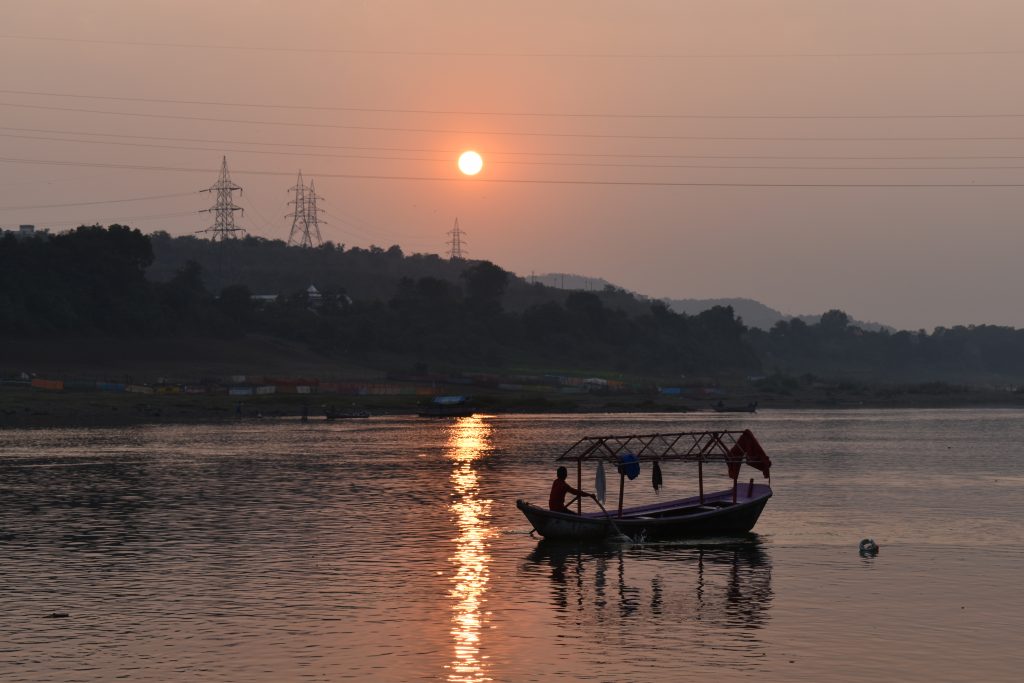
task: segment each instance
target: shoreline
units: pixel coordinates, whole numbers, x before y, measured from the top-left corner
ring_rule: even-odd
[[[354,417],[325,418],[326,407],[336,411],[366,411],[372,416],[415,416],[425,400],[414,396],[275,395],[238,398],[225,395],[150,395],[50,392],[28,389],[0,390],[0,430],[30,428],[95,428],[160,424],[221,424],[268,419],[299,419],[305,407],[310,422],[342,422],[362,419]],[[480,414],[614,414],[647,413],[726,415],[735,417],[756,414],[743,411],[717,413],[713,401],[632,395],[557,395],[472,393],[471,406]],[[1024,408],[1024,394],[977,391],[965,393],[935,394],[885,394],[870,396],[805,394],[784,396],[765,394],[735,395],[722,399],[726,406],[743,406],[756,401],[758,414],[775,410],[940,409],[986,408],[997,409]]]

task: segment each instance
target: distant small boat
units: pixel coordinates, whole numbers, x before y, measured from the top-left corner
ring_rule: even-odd
[[[336,411],[325,410],[325,420],[346,419],[368,418],[372,415],[368,411],[362,410]]]
[[[721,401],[720,401],[712,407],[716,412],[727,413],[755,413],[757,409],[757,403],[756,401],[748,403],[744,406],[730,406],[725,404]]]
[[[474,416],[474,411],[472,407],[468,405],[468,398],[464,396],[436,396],[428,405],[421,407],[418,413],[419,417],[434,418],[469,417]]]

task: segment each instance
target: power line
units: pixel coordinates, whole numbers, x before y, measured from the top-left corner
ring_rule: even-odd
[[[189,216],[194,216],[200,212],[194,211],[188,211],[186,212],[179,212],[160,214],[153,214],[130,216],[119,216],[112,218],[105,218],[102,222],[107,223],[114,221],[147,220],[151,220]],[[79,220],[71,221],[46,221],[46,225],[85,225],[89,223]]]
[[[443,161],[443,159],[429,158],[418,158],[357,154],[348,154],[305,152],[294,152],[266,150],[252,150],[227,148],[220,146],[215,148],[175,145],[165,145],[149,143],[125,142],[102,140],[88,140],[61,138],[46,136],[17,135],[5,133],[0,133],[0,137],[6,137],[16,139],[87,144],[95,144],[116,146],[195,151],[211,151],[286,156],[343,158],[352,159],[415,161]]]
[[[421,57],[481,57],[504,58],[609,59],[646,60],[761,59],[827,58],[954,57],[1007,56],[1024,56],[1024,50],[1010,49],[964,50],[812,52],[708,53],[669,53],[529,52],[400,50],[377,50],[304,47],[227,45],[192,43],[127,41],[39,36],[0,35],[0,39],[30,41],[38,41],[153,48],[198,49],[231,51],[396,56]]]
[[[78,202],[72,202],[56,204],[44,204],[12,206],[1,206],[0,210],[4,211],[57,208],[74,207],[98,205],[142,201],[155,200],[188,196],[194,196],[193,192],[186,192],[184,193],[177,193],[124,198]]]
[[[716,170],[812,170],[835,171],[880,170],[1021,170],[1023,166],[949,166],[945,167],[931,166],[819,166],[707,164],[614,163],[589,161],[585,162],[513,160],[497,160],[489,163],[500,165],[520,165],[566,167],[613,168]],[[440,162],[446,160],[434,158],[304,152],[292,152],[265,150],[252,150],[218,147],[203,147],[94,140],[85,140],[40,136],[29,136],[0,133],[0,137],[28,140],[165,149],[180,151],[223,152],[312,158],[316,157],[386,161]],[[988,157],[998,159],[1024,159],[1024,157]],[[890,159],[887,157],[878,157],[873,159]]]
[[[94,222],[105,223],[150,220],[194,216],[201,212],[195,211],[184,211],[171,213],[108,217]],[[53,226],[84,225],[91,224],[90,220],[84,221],[80,219],[65,221],[45,221],[46,226]],[[265,227],[272,233],[273,229],[271,223],[247,197],[245,201],[249,209],[256,212],[263,222]],[[367,240],[372,243],[379,238],[390,241],[394,238],[381,235],[374,236],[373,234],[366,233],[361,235],[352,234],[352,236],[360,240]],[[413,238],[399,238],[403,243],[410,242],[418,242],[422,244],[433,243],[433,240],[427,240],[421,236]],[[343,233],[349,231],[342,229]]]
[[[912,161],[937,160],[1024,160],[1024,155],[903,155],[899,156],[853,155],[749,155],[641,153],[520,151],[489,151],[488,156],[520,156],[586,158],[658,159],[708,159],[817,160],[852,161],[857,160],[874,161],[889,160]],[[292,143],[275,143],[262,141],[226,140],[203,138],[131,135],[116,133],[103,133],[0,126],[0,130],[118,138],[128,139],[207,143],[217,145],[219,150],[226,144],[319,149],[353,149],[358,150],[442,154],[456,154],[464,150],[454,149],[390,147]],[[22,139],[52,139],[15,136],[1,133],[0,136]],[[351,158],[393,159],[398,157],[355,156]],[[248,152],[253,153],[258,150],[235,150],[241,153]],[[181,145],[174,145],[174,149],[181,149]],[[210,148],[200,148],[206,152]],[[89,141],[75,140],[84,143]]]
[[[30,185],[38,186],[43,185],[50,185],[59,183],[72,182],[81,183],[94,177],[94,173],[90,175],[71,177],[39,179],[23,180],[11,182],[0,183],[0,187],[12,187]],[[101,176],[110,174],[100,174]]]
[[[422,244],[434,244],[434,240],[427,240],[421,235],[406,235],[390,230],[382,229],[363,220],[348,214],[346,218],[331,211],[325,211],[326,215],[334,219],[334,227],[355,240],[366,241],[374,244],[378,241],[387,242],[416,242]]]
[[[413,241],[433,244],[434,240],[428,239],[421,234],[401,232],[393,229],[385,229],[353,214],[335,207],[334,211],[325,210],[326,214],[342,224],[349,226],[351,234],[362,239],[381,237],[388,239],[398,239],[404,241]]]
[[[306,128],[323,128],[368,131],[498,136],[541,137],[588,139],[666,140],[743,141],[837,142],[849,141],[854,142],[876,141],[881,142],[908,141],[991,141],[1024,140],[1024,136],[821,136],[814,137],[798,136],[728,136],[656,135],[512,131],[465,130],[434,128],[396,127],[321,123],[272,121],[133,112],[120,112],[107,110],[0,102],[0,106],[16,108],[135,117],[253,125],[265,125]]]
[[[376,236],[364,230],[360,230],[351,224],[339,219],[330,212],[326,212],[328,216],[335,218],[334,229],[355,240],[362,241],[367,241],[373,244],[379,237],[386,241],[391,239],[379,234]]]
[[[115,96],[7,89],[0,89],[0,94],[39,96],[78,99],[159,104],[169,104],[312,111],[449,115],[523,117],[643,119],[758,120],[876,120],[1024,118],[1024,113],[1014,112],[982,113],[866,114],[703,114],[681,113],[602,113],[580,112],[526,112],[424,109],[283,104],[164,98]]]
[[[323,149],[344,149],[370,151],[388,151],[455,154],[463,150],[448,149],[401,148],[391,147],[344,145],[305,144],[299,143],[278,143],[262,141],[220,140],[205,138],[191,138],[155,136],[132,135],[117,133],[100,133],[84,131],[73,131],[0,126],[0,130],[9,130],[23,132],[50,133],[99,137],[115,137],[127,139],[139,139],[186,142],[200,142],[220,145],[225,144],[235,144],[278,147],[301,147]],[[519,154],[516,152],[509,152],[505,154]]]
[[[501,160],[492,164],[512,166],[542,166],[600,168],[677,169],[795,171],[979,171],[1022,170],[1024,166],[794,166],[743,164],[652,164],[584,162],[538,161]],[[179,144],[155,144],[139,142],[120,142],[108,140],[83,140],[55,137],[0,133],[0,137],[9,137],[21,140],[41,140],[51,142],[69,142],[85,144],[107,144],[119,146],[138,147],[191,152],[208,152],[293,157],[341,159],[363,159],[377,161],[418,162],[442,162],[446,160],[420,157],[384,157],[376,155],[345,155],[310,152],[278,152],[262,150],[237,150],[239,148],[183,146]],[[987,159],[1024,159],[1024,157],[990,157]],[[899,158],[880,157],[867,159],[894,159],[899,162]],[[933,159],[942,160],[947,158],[938,157]]]
[[[800,183],[766,182],[700,182],[678,181],[639,181],[575,179],[483,178],[412,176],[394,176],[370,174],[319,173],[320,177],[341,179],[419,182],[449,182],[520,185],[610,186],[659,187],[782,188],[835,189],[848,188],[904,189],[917,188],[1024,188],[1024,183],[957,182],[927,183]],[[0,157],[0,162],[45,165],[72,166],[167,172],[205,172],[209,169],[183,167],[161,166],[25,159]],[[280,177],[291,175],[285,172],[262,170],[243,170],[235,173]]]
[[[274,234],[275,229],[273,223],[269,220],[251,200],[252,197],[240,196],[239,200],[239,204],[245,204],[248,209],[256,213],[268,235]],[[244,206],[242,210],[246,210]]]
[[[868,166],[826,166],[703,164],[612,163],[604,162],[534,161],[528,160],[497,160],[488,163],[499,165],[606,168],[717,170],[820,170],[825,171],[890,170],[1021,170],[1024,166]],[[28,140],[165,149],[180,151],[222,152],[314,158],[314,157],[409,162],[442,162],[447,160],[434,158],[304,152],[292,152],[213,147],[203,147],[60,138],[45,136],[28,136],[0,133],[0,137]],[[1024,159],[1024,156],[996,156],[979,158],[1000,159]],[[898,157],[853,157],[857,159],[881,159],[906,160]],[[939,160],[948,159],[952,160],[976,157],[921,157]],[[692,158],[760,158],[756,157],[687,157]]]

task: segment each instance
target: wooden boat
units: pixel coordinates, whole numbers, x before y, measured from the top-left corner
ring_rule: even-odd
[[[744,406],[730,406],[725,404],[721,401],[720,401],[712,407],[716,412],[725,413],[734,413],[738,412],[747,413],[754,413],[757,409],[757,401],[749,403]]]
[[[461,396],[437,396],[427,405],[422,407],[418,412],[419,417],[438,418],[471,417],[474,415],[474,410],[468,403],[467,397]]]
[[[744,534],[752,529],[773,493],[770,484],[738,483],[740,468],[744,462],[769,476],[771,462],[750,430],[737,431],[713,431],[583,438],[563,453],[557,461],[577,461],[577,489],[582,489],[582,466],[591,461],[610,463],[619,474],[620,483],[618,505],[614,512],[601,509],[583,512],[581,500],[576,500],[576,513],[549,510],[520,499],[516,504],[538,533],[546,539],[581,540],[598,540],[625,534],[633,539],[656,540]],[[658,464],[671,462],[688,462],[697,464],[699,493],[695,496],[629,508],[623,507],[626,477],[634,478],[642,463]],[[711,462],[724,462],[733,481],[732,488],[711,493],[704,493],[703,466]]]
[[[345,410],[341,411],[330,408],[326,408],[324,412],[326,420],[344,419],[367,418],[371,416],[369,412],[365,410]]]

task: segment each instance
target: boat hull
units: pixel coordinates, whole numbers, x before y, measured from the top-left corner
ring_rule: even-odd
[[[725,406],[719,405],[713,406],[714,411],[720,413],[756,413],[757,409],[756,404],[750,404],[746,406]]]
[[[580,515],[554,512],[517,499],[517,505],[539,534],[548,539],[575,540],[598,540],[618,535],[620,531],[634,539],[659,540],[745,534],[753,528],[772,493],[770,486],[763,485],[742,485],[738,488],[737,502],[732,504],[732,489],[705,495],[704,504],[696,497],[623,510],[622,517],[616,516],[616,512],[609,511],[610,518],[601,512]]]
[[[443,406],[437,407],[431,406],[418,412],[418,417],[429,418],[454,418],[471,417],[475,414],[472,409],[463,407],[451,407]]]
[[[366,411],[359,411],[338,413],[337,412],[325,412],[325,420],[357,419],[370,418],[370,413]]]

